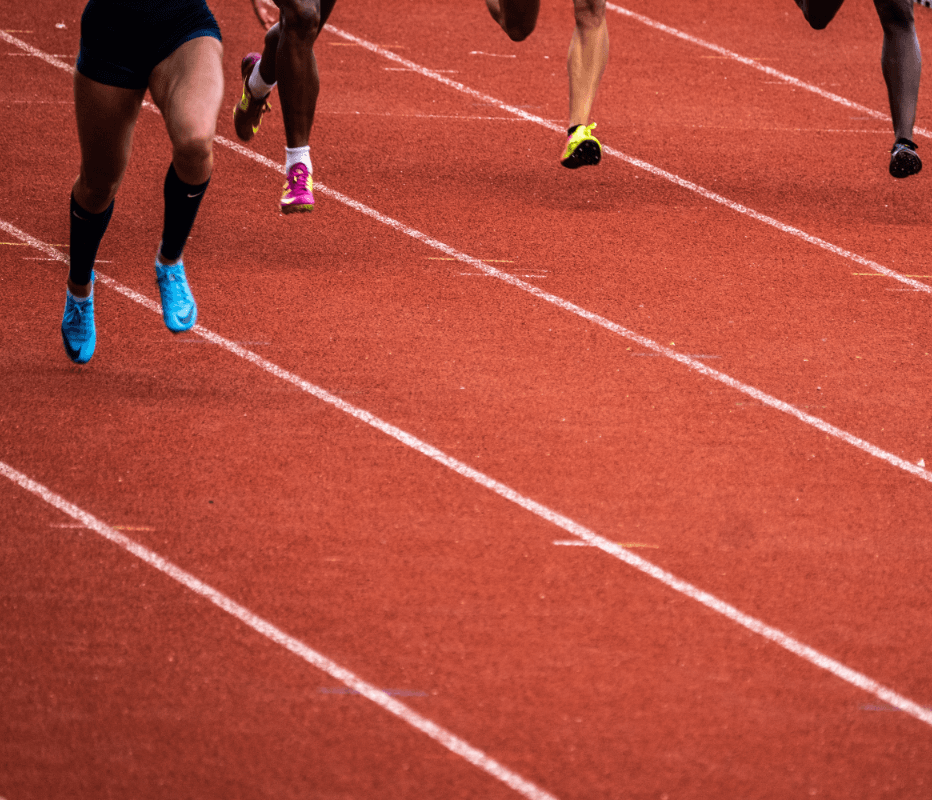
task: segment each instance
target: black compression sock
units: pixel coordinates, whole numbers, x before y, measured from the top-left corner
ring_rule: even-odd
[[[174,261],[180,257],[192,227],[204,194],[209,184],[209,180],[199,185],[191,185],[183,182],[177,174],[172,163],[166,175],[164,186],[165,213],[160,257],[168,261]]]
[[[572,136],[574,132],[575,132],[577,128],[581,127],[581,125],[575,125],[568,128],[568,136]]]
[[[108,225],[114,209],[114,201],[102,212],[95,214],[89,212],[78,204],[72,194],[70,200],[70,258],[69,279],[78,286],[87,285],[90,281],[98,249]]]

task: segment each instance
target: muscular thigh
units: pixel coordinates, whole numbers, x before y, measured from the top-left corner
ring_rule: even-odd
[[[76,72],[74,81],[75,109],[81,156],[81,172],[87,186],[96,197],[114,194],[121,181],[130,157],[134,129],[145,93],[145,89],[130,89],[102,84]],[[102,200],[88,204],[105,206],[110,202]],[[88,208],[95,213],[103,208]]]
[[[149,87],[153,100],[162,112],[170,138],[175,142],[193,139],[209,139],[213,137],[223,94],[222,46],[216,38],[205,36],[189,40],[156,66],[150,77]]]

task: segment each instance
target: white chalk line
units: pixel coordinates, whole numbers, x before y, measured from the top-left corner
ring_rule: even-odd
[[[603,153],[617,158],[641,170],[663,179],[725,207],[838,256],[852,261],[927,294],[932,294],[932,286],[910,279],[898,272],[796,228],[727,198],[679,176],[614,148],[603,145]],[[380,56],[406,66],[421,75],[522,119],[536,124],[565,136],[565,128],[562,124],[551,121],[525,111],[444,76],[436,71],[426,68],[381,47],[340,29],[328,25],[328,30]]]
[[[532,499],[369,412],[355,406],[224,337],[197,324],[192,331],[264,371],[379,431],[465,478],[642,572],[746,629],[761,636],[811,664],[905,712],[932,727],[932,713],[922,706],[773,627],[741,611],[726,602],[661,568],[567,517]],[[161,313],[158,303],[98,272],[97,279],[103,284],[156,313]],[[63,263],[67,258],[49,245],[0,220],[0,229],[24,241],[30,241],[39,251],[56,254]],[[931,480],[932,475],[915,466]],[[477,265],[490,269],[475,259]],[[703,371],[714,372],[701,365]]]
[[[871,118],[891,122],[889,115],[870,108],[770,67],[764,65],[753,59],[666,25],[650,18],[609,2],[606,7],[615,12],[635,20],[647,26],[695,45],[712,51],[723,57],[756,69],[779,81],[810,92],[830,101],[866,114]],[[927,137],[932,137],[932,131],[919,127],[914,127],[914,133]]]
[[[258,633],[362,695],[386,711],[423,733],[436,742],[530,800],[557,800],[554,796],[508,769],[484,753],[358,676],[244,607],[227,596],[151,550],[129,538],[12,467],[0,460],[0,473],[14,483],[136,557],[227,613]],[[150,308],[158,304],[149,301],[145,305]]]
[[[555,306],[636,343],[757,400],[767,406],[790,415],[800,421],[926,481],[932,482],[932,473],[910,462],[782,401],[703,364],[696,359],[665,347],[609,320],[487,264],[342,194],[317,182],[314,189],[381,223],[490,276],[496,278]],[[280,174],[285,174],[284,166],[238,143],[217,135],[216,142]],[[467,94],[500,107],[522,118],[550,126],[546,121],[515,107],[508,106],[438,74],[440,82],[463,88]],[[380,47],[334,29],[337,33],[366,48],[385,53],[386,57],[411,63]],[[931,287],[893,272],[902,283],[931,292]],[[851,254],[862,265],[885,274],[890,271],[880,265]],[[58,66],[68,66],[53,59],[49,63]],[[676,176],[665,173],[673,181],[683,181]],[[639,162],[651,170],[657,169],[644,162]],[[691,184],[697,191],[707,192],[700,187]],[[430,71],[413,64],[417,70]],[[155,110],[154,106],[147,102],[146,107]],[[20,40],[7,36],[15,42]],[[826,247],[835,247],[823,242]]]
[[[285,371],[257,355],[197,325],[195,332],[326,402],[375,427],[462,475],[480,484],[662,582],[808,661],[904,710],[932,726],[932,713],[857,672],[753,618],[568,519],[531,500],[394,427]],[[566,301],[458,251],[337,192],[318,185],[321,192],[475,268],[617,333],[754,398],[766,405],[785,412],[820,430],[931,483],[932,473],[768,395]],[[527,120],[550,127],[547,121],[461,85],[440,75],[428,75]],[[284,166],[229,140],[217,136],[220,143],[280,173],[284,173]],[[160,305],[104,276],[99,276],[106,284],[160,314]],[[1,220],[0,226],[15,236],[36,242],[37,249],[57,255],[63,262],[66,258],[57,251]],[[345,33],[346,38],[368,49],[383,53],[382,48]],[[386,57],[410,64],[418,71],[431,72],[385,50]],[[898,698],[898,702],[889,701],[890,696]],[[50,61],[55,66],[71,67]]]

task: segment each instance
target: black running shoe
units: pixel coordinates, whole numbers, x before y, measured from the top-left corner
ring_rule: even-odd
[[[922,163],[916,151],[917,145],[909,139],[898,138],[892,149],[889,170],[891,175],[896,178],[904,178],[920,172]]]

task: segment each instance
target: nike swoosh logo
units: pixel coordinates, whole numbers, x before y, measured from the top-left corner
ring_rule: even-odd
[[[82,221],[87,221],[87,219],[79,215],[76,211],[72,210],[72,215],[76,218]]]
[[[203,191],[193,194],[187,194],[188,199],[189,198],[193,198],[201,196],[206,190],[201,190]]]
[[[192,307],[188,313],[184,316],[179,316],[178,321],[182,324],[186,325],[192,321],[196,312],[196,308]]]

